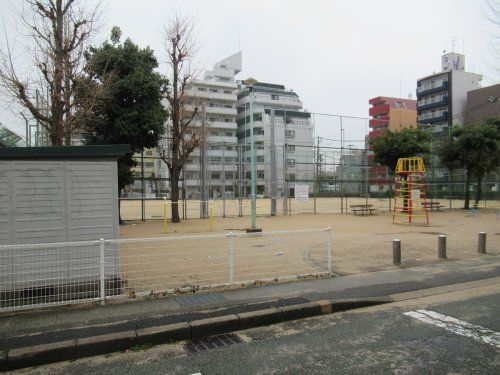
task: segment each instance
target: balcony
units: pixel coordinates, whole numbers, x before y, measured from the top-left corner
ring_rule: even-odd
[[[381,136],[385,133],[386,133],[386,130],[371,130],[368,135],[370,140],[377,138]]]
[[[443,110],[439,110],[441,111],[428,112],[424,114],[417,116],[417,119],[418,123],[422,124],[438,122],[444,121],[448,119],[448,111]]]
[[[212,114],[231,115],[235,115],[238,113],[237,112],[236,108],[215,107],[214,107],[206,106],[205,109],[206,113],[208,114]]]
[[[209,128],[210,129],[224,129],[237,130],[237,124],[236,122],[232,122],[212,121],[208,121],[207,119],[207,125]]]
[[[418,86],[417,91],[417,97],[419,98],[423,96],[438,92],[447,90],[448,88],[448,81],[446,80],[441,80],[432,84],[425,84]]]
[[[369,109],[369,115],[372,116],[377,116],[382,114],[389,113],[390,109],[390,105],[389,104],[385,104],[385,105],[376,106]]]
[[[446,95],[442,95],[432,98],[427,98],[419,101],[417,107],[418,110],[422,110],[444,106],[448,104],[448,96]]]
[[[201,100],[208,100],[223,101],[236,102],[237,98],[235,94],[231,93],[232,94],[220,92],[212,92],[208,90],[204,91],[196,90],[187,90],[185,94],[191,98],[195,98]]]
[[[209,135],[207,141],[210,143],[220,144],[224,143],[231,144],[236,144],[238,143],[237,138],[236,136],[227,136],[213,135]]]
[[[369,122],[369,127],[373,128],[376,127],[387,126],[388,124],[388,117],[386,116],[381,116],[384,118],[370,119]]]
[[[380,103],[384,103],[385,101],[386,100],[382,97],[375,97],[377,98],[373,98],[369,100],[369,104],[371,105],[375,105]]]

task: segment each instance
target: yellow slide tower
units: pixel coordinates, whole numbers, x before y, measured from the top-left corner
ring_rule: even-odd
[[[426,186],[424,173],[425,169],[422,158],[415,157],[398,159],[396,170],[396,182],[394,198],[393,217],[393,223],[410,224],[419,222],[429,224],[429,214],[426,202]]]

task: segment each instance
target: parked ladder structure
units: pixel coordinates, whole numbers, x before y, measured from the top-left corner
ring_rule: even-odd
[[[396,169],[396,183],[394,195],[393,218],[393,223],[412,224],[417,222],[429,224],[429,214],[426,199],[426,186],[424,173],[425,169],[422,158],[414,157],[408,158],[399,158]]]

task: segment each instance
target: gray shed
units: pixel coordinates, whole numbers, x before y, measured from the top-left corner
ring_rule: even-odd
[[[128,145],[95,146],[0,148],[0,248],[4,245],[33,244],[84,241],[119,238],[117,158],[131,151]],[[18,250],[0,251],[0,266],[4,271],[0,277],[0,291],[47,288],[48,284],[67,285],[94,280],[98,270],[98,263],[94,263],[92,252],[99,251],[94,248],[88,249],[73,246],[59,248],[38,246],[24,246]],[[119,266],[119,256],[113,256],[106,268],[116,274]]]

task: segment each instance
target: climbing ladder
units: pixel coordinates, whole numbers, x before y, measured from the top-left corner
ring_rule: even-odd
[[[393,223],[410,224],[419,222],[429,224],[429,214],[426,199],[426,186],[424,173],[425,169],[422,158],[414,157],[409,158],[399,158],[396,169],[396,185],[394,194]]]

